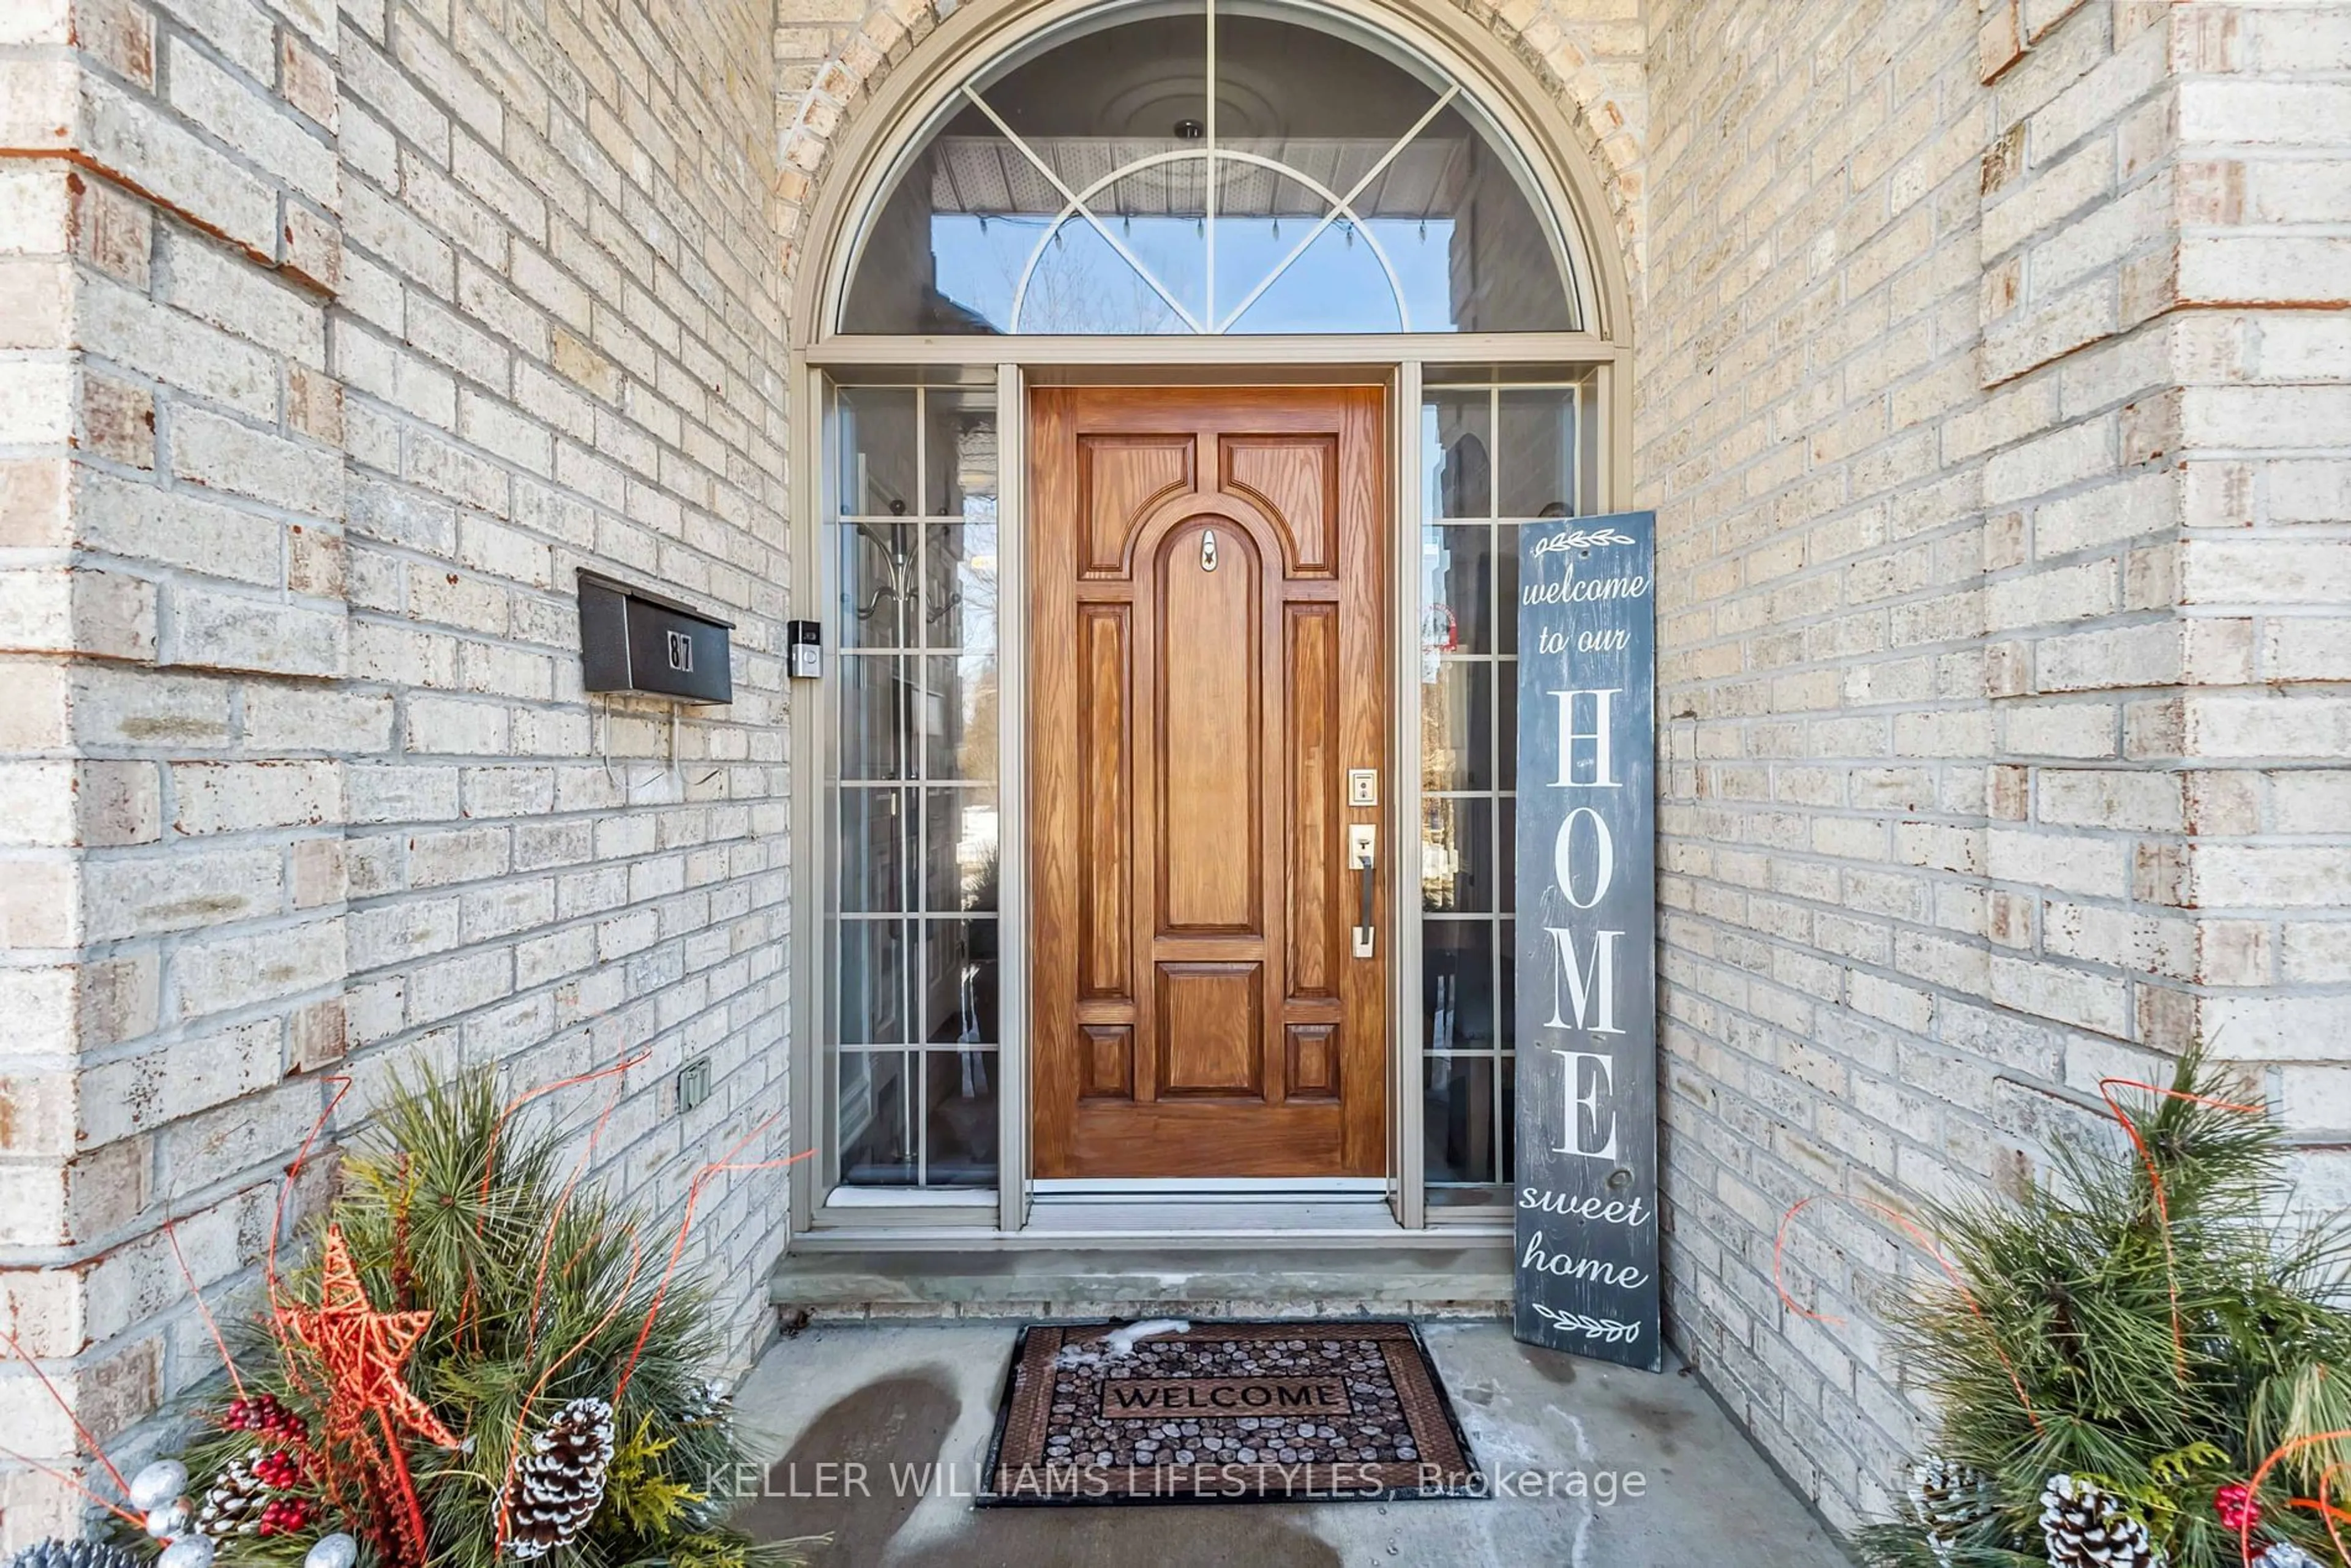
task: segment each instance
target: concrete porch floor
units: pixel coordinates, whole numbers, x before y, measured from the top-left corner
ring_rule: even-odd
[[[1517,1345],[1499,1322],[1426,1322],[1424,1332],[1484,1471],[1534,1495],[1437,1501],[973,1509],[969,1500],[1018,1327],[1009,1322],[822,1324],[771,1347],[737,1394],[739,1418],[777,1461],[741,1517],[766,1538],[831,1533],[812,1560],[830,1568],[1320,1568],[1491,1564],[1518,1568],[1845,1568],[1844,1551],[1738,1432],[1692,1376],[1628,1372]],[[1643,1494],[1600,1504],[1590,1495],[1601,1472],[1644,1479]],[[819,1466],[865,1465],[863,1496],[845,1481],[850,1472]],[[914,1484],[893,1483],[893,1465],[914,1469]]]

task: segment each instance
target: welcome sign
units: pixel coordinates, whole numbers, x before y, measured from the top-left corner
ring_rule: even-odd
[[[1517,1073],[1515,1333],[1519,1340],[1656,1371],[1662,1365],[1657,1218],[1655,887],[1655,514],[1637,513],[1527,524],[1520,528],[1516,945]]]

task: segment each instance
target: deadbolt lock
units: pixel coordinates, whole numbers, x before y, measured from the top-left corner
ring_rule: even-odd
[[[1374,768],[1354,768],[1348,771],[1348,804],[1350,808],[1373,808],[1378,805],[1378,771]]]

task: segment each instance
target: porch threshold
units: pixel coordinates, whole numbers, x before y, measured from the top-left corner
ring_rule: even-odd
[[[787,1252],[770,1274],[770,1298],[789,1328],[813,1319],[1187,1315],[1310,1317],[1386,1312],[1425,1316],[1482,1317],[1503,1314],[1511,1295],[1510,1244],[1507,1237],[1387,1239],[1376,1247],[1151,1245],[1037,1247],[989,1251],[935,1248],[811,1249]]]

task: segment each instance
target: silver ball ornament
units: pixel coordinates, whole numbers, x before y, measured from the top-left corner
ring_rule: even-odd
[[[211,1538],[200,1532],[192,1532],[179,1537],[164,1549],[158,1561],[158,1568],[211,1568],[214,1556],[214,1544]]]
[[[145,1516],[145,1528],[151,1537],[166,1542],[189,1532],[192,1527],[193,1507],[190,1500],[181,1496],[150,1510]]]
[[[186,1466],[176,1459],[161,1459],[145,1466],[132,1478],[129,1487],[129,1499],[133,1507],[147,1511],[162,1509],[182,1497],[189,1479]]]
[[[354,1537],[348,1533],[339,1531],[323,1536],[310,1547],[304,1559],[304,1568],[352,1568],[358,1555],[358,1544]]]

